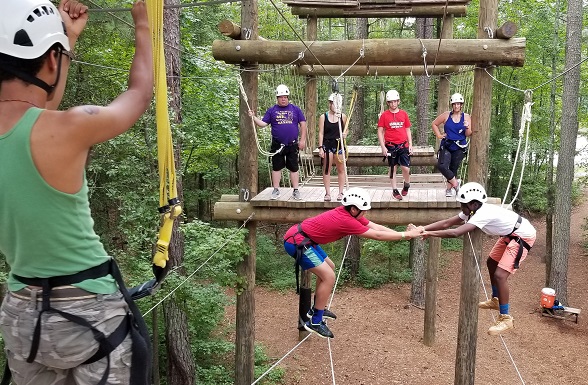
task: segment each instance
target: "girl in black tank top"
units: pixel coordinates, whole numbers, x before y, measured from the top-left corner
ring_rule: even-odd
[[[329,111],[319,117],[319,154],[321,160],[323,175],[323,180],[326,191],[324,201],[331,201],[330,180],[330,173],[331,165],[336,165],[339,189],[337,199],[342,200],[345,178],[345,170],[342,162],[335,153],[339,152],[340,156],[344,156],[343,149],[343,141],[340,137],[339,124],[339,120],[336,113],[335,100],[340,95],[332,94],[329,98]],[[341,113],[341,129],[343,132],[343,139],[347,134],[345,125],[347,120],[346,114]]]

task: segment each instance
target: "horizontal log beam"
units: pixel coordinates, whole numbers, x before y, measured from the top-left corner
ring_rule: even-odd
[[[413,17],[442,17],[446,14],[458,17],[466,16],[468,8],[464,5],[456,5],[448,6],[446,11],[444,5],[434,6],[426,6],[414,5],[409,6],[382,7],[374,8],[342,8],[312,7],[292,6],[291,9],[292,14],[298,16],[302,19],[310,17],[325,18],[390,18]]]
[[[215,203],[213,217],[214,220],[225,221],[229,220],[240,221],[244,221],[254,212],[252,220],[276,223],[296,223],[313,216],[315,216],[325,211],[325,208],[299,208],[295,209],[284,207],[253,207],[250,202],[224,202],[220,201]],[[417,208],[383,208],[379,209],[373,208],[367,213],[366,217],[370,220],[383,225],[405,225],[410,222],[416,225],[424,225],[450,217],[458,214],[460,210],[456,201],[455,207],[437,208],[433,209]]]
[[[356,63],[360,65],[380,65],[423,66],[423,46],[429,54],[425,58],[428,65],[474,65],[479,64],[522,67],[524,63],[526,38],[514,38],[509,40],[493,39],[435,39],[380,39],[306,42],[306,45],[299,41],[270,41],[248,40],[229,41],[215,40],[211,46],[214,59],[236,64],[251,62],[270,64],[349,65],[354,64],[363,48],[363,57]]]
[[[294,73],[299,75],[328,76],[338,76],[344,73],[347,76],[411,76],[434,75],[438,75],[455,73],[459,71],[459,66],[440,65],[436,65],[425,70],[424,66],[377,66],[355,65],[352,67],[337,65],[317,65],[313,66],[307,65],[298,66],[294,67]]]

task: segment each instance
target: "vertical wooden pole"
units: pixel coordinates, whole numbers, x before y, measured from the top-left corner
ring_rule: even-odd
[[[439,259],[441,247],[441,238],[430,238],[427,264],[426,281],[425,308],[424,333],[424,337],[423,341],[426,346],[433,346],[435,341],[436,328],[435,330],[436,318],[437,292],[438,273]],[[447,108],[450,96],[450,86],[449,77],[441,77],[439,81],[437,111],[437,115],[443,112]],[[449,39],[453,38],[453,25],[454,17],[451,15],[446,15],[442,21],[439,36],[442,39]],[[439,147],[440,141],[437,137],[436,142],[436,148]]]
[[[449,105],[450,93],[450,81],[449,76],[441,76],[439,82],[438,94],[437,115],[438,115],[447,110]],[[453,15],[447,15],[442,21],[441,30],[439,36],[442,39],[453,39],[453,29],[454,19]],[[440,144],[440,139],[436,138],[436,148],[438,148]]]
[[[317,77],[313,75],[306,76],[305,99],[305,103],[306,109],[305,113],[307,121],[307,128],[308,144],[311,155],[313,150],[317,145],[317,125],[316,121],[317,111]],[[307,40],[311,42],[317,40],[317,27],[318,23],[316,17],[309,17],[307,20]]]
[[[429,247],[427,259],[426,276],[425,312],[424,325],[424,336],[423,341],[426,346],[433,346],[435,342],[435,336],[436,332],[435,328],[436,320],[437,290],[438,276],[439,258],[441,239],[439,238],[429,238]]]
[[[458,333],[458,342],[456,352],[455,378],[454,385],[465,385],[474,384],[478,325],[478,295],[481,281],[476,268],[476,257],[481,260],[482,242],[482,233],[480,229],[464,236],[464,245],[462,263],[462,279],[459,318]],[[468,168],[468,181],[477,182],[485,186],[488,173],[488,146],[490,134],[490,125],[492,90],[492,80],[486,73],[484,69],[476,69],[474,73],[474,84],[472,114],[472,125],[473,133],[470,140],[470,150]],[[498,0],[487,0],[480,3],[478,30],[478,38],[487,38],[496,30],[497,18]]]
[[[312,154],[313,149],[317,147],[317,127],[316,123],[317,103],[317,76],[306,76],[305,99],[305,103],[306,109],[305,113],[307,121],[307,153]],[[309,333],[303,326],[304,318],[311,306],[312,288],[312,274],[308,271],[301,272],[298,322],[299,340],[304,339]],[[318,22],[316,17],[309,17],[307,20],[307,37],[308,41],[315,41],[317,38],[317,26]]]
[[[255,311],[255,300],[254,296],[256,259],[256,221],[250,221],[246,226],[248,233],[246,240],[251,251],[237,267],[237,275],[245,280],[237,297],[236,330],[235,363],[235,385],[250,385],[254,380]],[[257,194],[258,178],[258,152],[250,150],[256,148],[253,123],[248,115],[248,108],[242,96],[239,103],[240,144],[238,164],[239,174],[240,201],[249,200]],[[241,11],[241,39],[258,39],[258,0],[243,0]],[[244,88],[248,93],[249,107],[256,112],[258,103],[258,76],[256,71],[243,71],[241,75]],[[241,67],[256,68],[256,63],[244,63]]]

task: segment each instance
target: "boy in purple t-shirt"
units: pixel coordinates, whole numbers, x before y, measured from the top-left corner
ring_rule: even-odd
[[[307,126],[305,117],[302,111],[298,106],[289,103],[289,88],[285,85],[279,85],[276,89],[277,104],[269,108],[262,119],[257,118],[252,110],[248,110],[250,115],[257,126],[264,127],[271,124],[272,143],[269,151],[275,154],[272,157],[272,184],[274,189],[271,195],[271,199],[277,199],[280,194],[279,188],[281,176],[281,171],[285,166],[290,172],[290,178],[294,189],[292,197],[297,200],[301,199],[298,187],[299,179],[298,154],[299,150],[303,150],[305,145]],[[300,131],[300,141],[297,139]]]

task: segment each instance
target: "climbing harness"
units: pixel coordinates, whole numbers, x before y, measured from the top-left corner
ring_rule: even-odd
[[[27,363],[34,363],[41,340],[42,319],[43,313],[57,313],[69,321],[85,327],[91,330],[94,338],[99,344],[98,351],[82,364],[90,364],[106,357],[107,361],[105,371],[97,385],[106,385],[110,369],[110,354],[126,337],[130,332],[133,345],[132,350],[131,374],[130,385],[142,385],[148,383],[151,377],[151,361],[144,358],[150,356],[151,348],[148,330],[139,310],[126,288],[120,272],[114,258],[97,266],[74,274],[47,278],[31,278],[13,275],[14,278],[24,284],[31,286],[37,286],[42,288],[42,307],[38,314]],[[85,280],[101,278],[109,274],[115,279],[124,298],[130,310],[119,325],[110,335],[106,336],[89,322],[82,317],[56,309],[51,306],[52,289],[56,287],[65,286],[79,283]],[[10,373],[7,365],[1,385],[6,385],[10,383]]]
[[[296,293],[299,294],[300,292],[299,278],[300,272],[300,264],[302,257],[309,248],[318,244],[315,242],[302,230],[301,223],[297,223],[297,232],[290,236],[284,241],[291,239],[296,248],[295,260],[294,264],[296,280]],[[297,235],[301,235],[304,239],[298,243],[295,240]]]
[[[515,259],[514,268],[518,270],[519,266],[520,260],[525,249],[530,252],[532,246],[531,246],[525,241],[521,237],[514,234],[520,226],[522,222],[522,217],[519,215],[516,223],[512,231],[508,235],[502,236],[509,239],[509,241],[504,243],[508,244],[514,240],[519,246]]]

